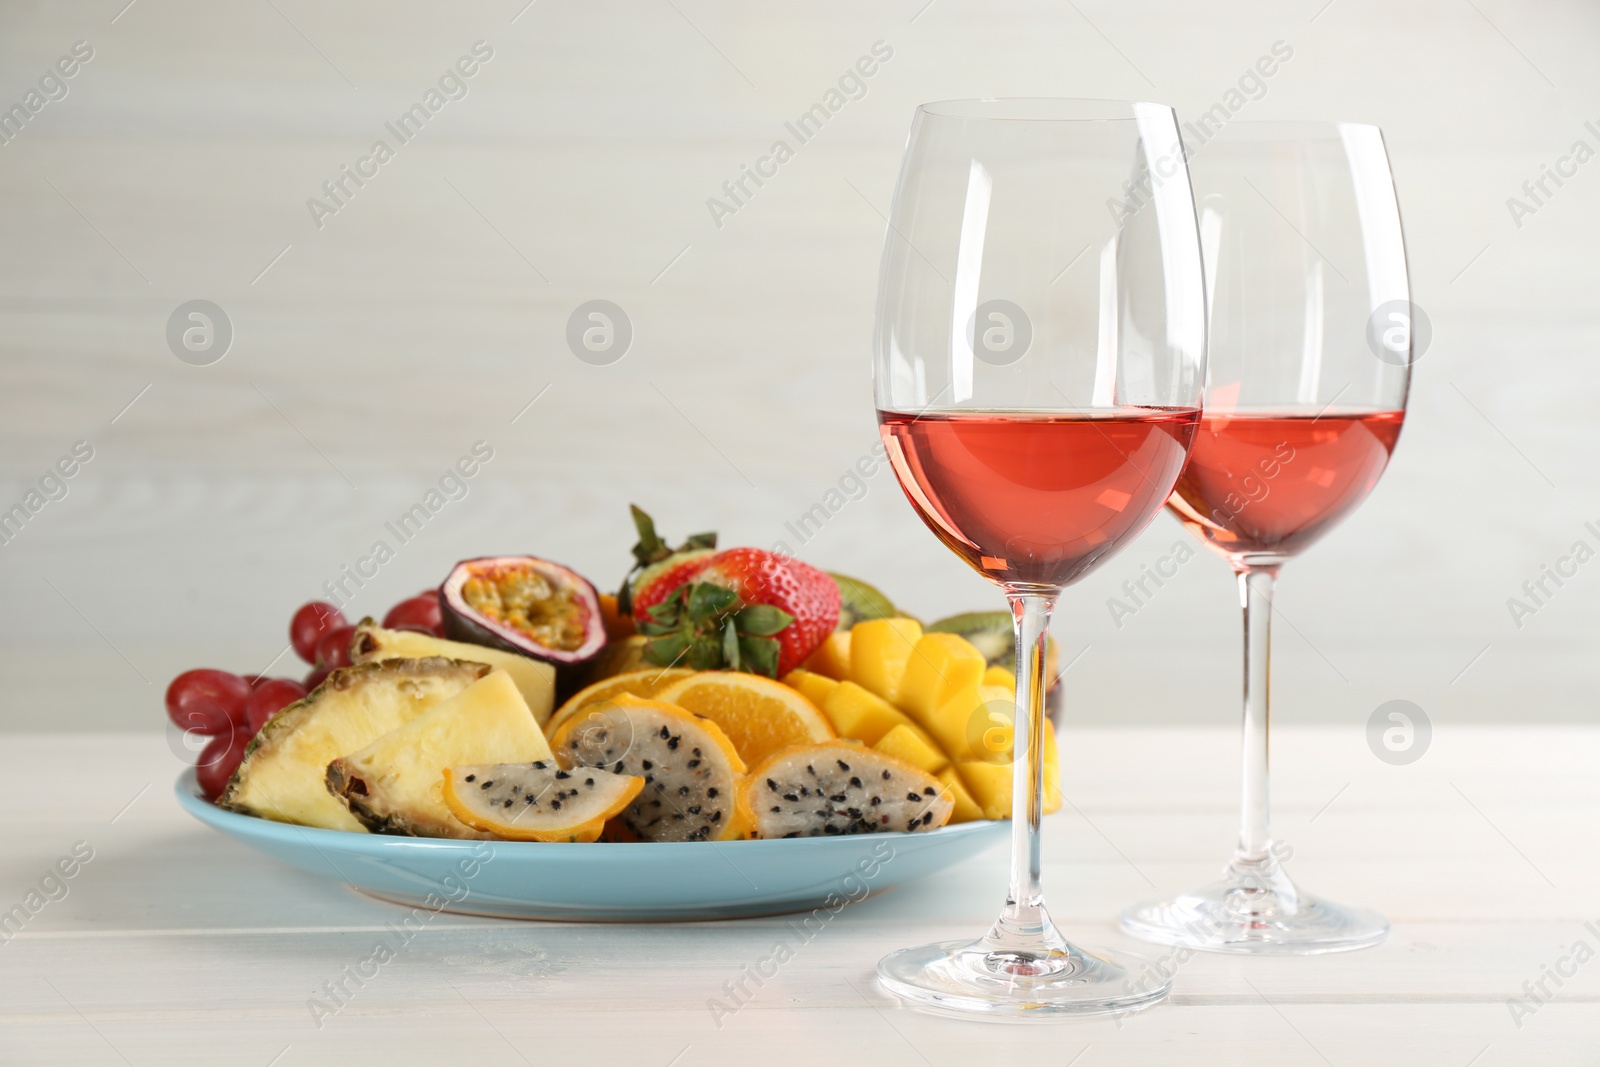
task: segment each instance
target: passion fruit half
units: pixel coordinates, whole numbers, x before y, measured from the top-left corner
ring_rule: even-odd
[[[529,555],[477,558],[457,563],[439,589],[445,635],[452,639],[518,653],[561,666],[581,664],[594,657],[608,642],[599,596],[591,583],[567,567]]]

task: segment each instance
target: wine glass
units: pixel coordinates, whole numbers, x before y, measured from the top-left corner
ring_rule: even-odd
[[[895,474],[916,511],[941,542],[1005,593],[1012,611],[1017,645],[1010,890],[1001,916],[984,937],[901,950],[880,961],[878,974],[885,988],[923,1007],[1017,1017],[1130,1011],[1160,1001],[1170,980],[1137,957],[1092,954],[1067,942],[1045,910],[1040,884],[1041,741],[1047,625],[1059,594],[1134,538],[1160,509],[1180,473],[1200,414],[1206,340],[1202,260],[1191,194],[1174,112],[1161,104],[1015,98],[926,104],[917,109],[896,189],[882,262],[874,348],[874,382],[880,429]]]
[[[1206,406],[1190,457],[1168,506],[1190,532],[1227,561],[1237,574],[1244,616],[1243,809],[1239,845],[1219,881],[1169,900],[1141,904],[1123,912],[1123,929],[1146,940],[1226,952],[1308,954],[1368,947],[1384,940],[1389,923],[1375,912],[1330,903],[1299,890],[1282,869],[1285,847],[1270,834],[1268,789],[1269,663],[1273,586],[1280,566],[1321,537],[1365,498],[1385,469],[1402,427],[1412,360],[1407,264],[1397,199],[1381,132],[1372,125],[1238,121],[1193,149],[1191,165],[1206,264],[1210,334]]]

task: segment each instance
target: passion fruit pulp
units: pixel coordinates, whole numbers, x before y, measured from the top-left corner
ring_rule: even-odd
[[[456,564],[439,590],[446,637],[522,654],[559,665],[582,664],[596,655],[606,645],[607,637],[599,597],[591,583],[567,567],[531,556],[473,558]]]

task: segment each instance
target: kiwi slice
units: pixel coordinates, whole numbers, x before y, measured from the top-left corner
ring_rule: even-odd
[[[847,631],[858,622],[903,616],[883,593],[868,583],[836,573],[830,573],[840,590],[840,612],[836,631]]]

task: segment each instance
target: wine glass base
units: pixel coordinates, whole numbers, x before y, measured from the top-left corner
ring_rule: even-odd
[[[1126,1013],[1141,1010],[1167,997],[1172,979],[1141,955],[1089,952],[1069,944],[1062,950],[1039,952],[997,952],[986,940],[941,942],[897,951],[882,959],[878,966],[879,982],[887,990],[921,1009],[951,1014],[1027,1020]]]
[[[1389,936],[1389,922],[1376,912],[1327,902],[1300,891],[1280,873],[1269,888],[1233,876],[1169,900],[1141,903],[1122,912],[1122,930],[1145,941],[1212,952],[1267,955],[1307,955],[1363,949],[1380,944]]]

